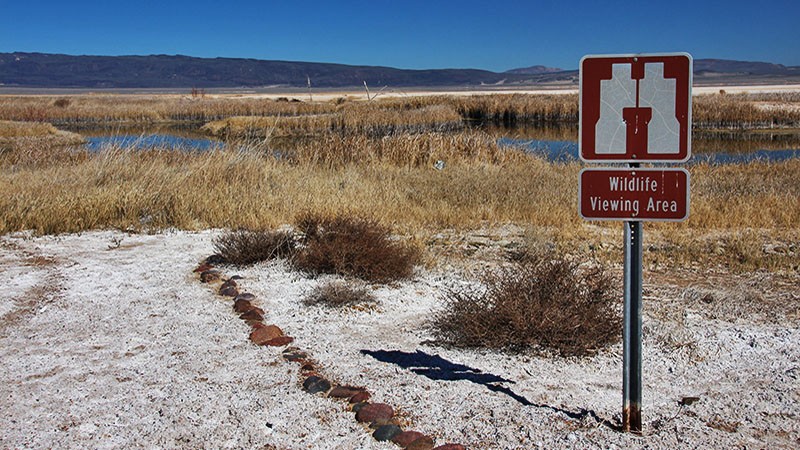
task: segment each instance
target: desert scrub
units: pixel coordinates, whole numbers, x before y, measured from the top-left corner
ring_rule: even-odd
[[[419,249],[392,238],[390,229],[373,220],[361,217],[342,215],[329,216],[320,214],[307,213],[301,216],[297,222],[297,227],[304,235],[305,244],[293,260],[298,269],[311,274],[335,274],[363,279],[370,282],[385,283],[411,278],[414,266],[419,263],[421,254]]]
[[[353,281],[335,280],[321,284],[316,287],[303,299],[303,303],[308,306],[323,306],[333,308],[351,307],[356,306],[375,303],[375,296],[366,285]]]
[[[589,355],[617,341],[620,335],[620,320],[610,277],[600,268],[582,269],[575,263],[553,253],[543,253],[519,259],[512,265],[485,273],[481,287],[461,289],[451,289],[446,293],[445,307],[433,317],[431,328],[437,339],[445,345],[467,348],[485,348],[517,352],[528,350],[552,351],[565,356],[578,356]]]
[[[285,231],[267,231],[237,230],[225,233],[214,240],[214,249],[227,263],[238,265],[246,265],[278,258],[289,258],[295,253],[295,242],[292,233]]]

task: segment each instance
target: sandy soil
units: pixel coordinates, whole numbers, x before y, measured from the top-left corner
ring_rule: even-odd
[[[576,84],[554,84],[536,88],[524,87],[515,88],[487,86],[483,88],[453,89],[429,88],[394,88],[370,87],[370,98],[429,96],[451,95],[456,96],[499,94],[577,94],[579,90]],[[301,88],[267,87],[250,89],[246,88],[230,88],[208,89],[205,96],[209,98],[257,98],[276,99],[282,97],[304,101],[330,101],[343,97],[353,100],[367,100],[366,90],[349,88],[344,90],[329,88],[312,90],[311,95]],[[186,97],[185,90],[165,89],[108,89],[104,90],[55,88],[51,89],[17,88],[0,87],[0,97],[8,95],[42,95],[46,96],[88,94],[152,95]],[[692,90],[694,95],[713,94],[723,90],[729,94],[744,93],[787,93],[800,92],[800,84],[776,84],[772,85],[714,85],[694,86]]]
[[[621,434],[603,423],[618,423],[621,398],[621,349],[619,345],[591,358],[568,359],[444,349],[431,344],[425,321],[441,304],[445,289],[471,282],[462,267],[446,264],[419,272],[413,281],[389,287],[376,286],[377,307],[338,311],[302,305],[301,298],[323,280],[303,277],[277,261],[239,270],[225,267],[227,275],[240,274],[240,288],[256,295],[271,323],[277,323],[316,359],[324,374],[336,382],[367,386],[373,393],[373,400],[393,404],[408,427],[436,436],[437,443],[458,442],[477,448],[798,448],[800,441],[800,331],[797,327],[798,279],[756,273],[733,280],[723,274],[698,276],[646,273],[644,341],[644,437]],[[216,231],[139,235],[103,231],[56,237],[3,236],[0,240],[0,270],[6,285],[0,296],[0,448],[181,448],[394,449],[394,445],[375,442],[341,402],[306,394],[299,387],[297,366],[280,358],[280,350],[253,346],[247,339],[248,328],[231,312],[230,305],[190,272],[211,250]],[[678,401],[692,395],[700,400],[680,407]]]
[[[553,95],[576,94],[580,91],[576,85],[564,85],[533,89],[528,88],[510,89],[500,89],[496,88],[460,90],[420,90],[412,88],[407,90],[397,89],[371,89],[370,94],[372,98],[396,97],[433,96],[445,95],[452,96],[463,96],[497,94],[516,94]],[[744,85],[740,86],[693,86],[692,91],[693,95],[702,95],[719,93],[721,89],[730,94],[747,93],[785,93],[800,92],[800,85]],[[276,93],[209,94],[213,97],[266,98],[274,99],[280,97],[295,98],[305,101],[309,99],[308,93],[293,92],[289,93],[280,92]],[[366,91],[329,91],[316,93],[312,92],[311,98],[315,101],[328,101],[343,97],[353,100],[367,100]]]

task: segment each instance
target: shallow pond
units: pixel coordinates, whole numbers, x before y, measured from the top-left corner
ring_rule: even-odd
[[[800,158],[800,129],[771,131],[740,132],[722,131],[694,131],[692,143],[692,157],[690,162],[707,162],[717,164],[742,163],[756,160],[777,161]],[[176,127],[163,126],[159,127],[118,128],[114,129],[105,128],[75,130],[87,137],[87,147],[93,152],[106,147],[163,148],[182,150],[204,151],[223,148],[225,144],[221,141],[204,135],[198,131],[197,126],[184,126]],[[480,128],[496,137],[501,145],[519,148],[527,152],[542,155],[553,162],[568,162],[578,160],[577,126],[527,126],[508,128],[488,126]]]
[[[716,164],[730,164],[754,161],[781,161],[800,157],[800,149],[788,149],[778,150],[758,149],[753,151],[735,152],[693,152],[689,163],[706,162]],[[577,141],[553,141],[533,139],[529,140],[506,138],[500,138],[498,142],[502,145],[520,148],[530,153],[543,155],[549,160],[555,162],[567,162],[579,160]]]
[[[224,148],[224,143],[217,140],[205,138],[191,138],[167,134],[143,134],[141,135],[115,135],[86,137],[87,142],[86,146],[91,151],[98,151],[104,148],[110,147],[117,148],[163,148],[202,151]]]
[[[717,164],[727,164],[748,162],[756,160],[771,161],[781,161],[789,159],[800,158],[800,130],[785,130],[737,132],[733,131],[703,131],[693,131],[692,142],[692,156],[689,163],[706,162]],[[498,142],[502,145],[516,147],[528,152],[542,155],[551,161],[566,162],[578,160],[578,126],[544,127],[528,126],[511,129],[492,127],[487,127],[486,131],[498,137]]]

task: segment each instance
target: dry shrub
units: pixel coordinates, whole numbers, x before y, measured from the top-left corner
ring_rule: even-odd
[[[610,276],[606,275],[601,268],[580,270],[577,265],[553,253],[547,253],[520,259],[513,265],[485,274],[483,289],[449,290],[445,308],[434,316],[432,330],[437,338],[447,345],[470,348],[474,347],[513,351],[521,351],[532,348],[542,351],[554,351],[565,356],[579,356],[591,354],[617,340],[621,333],[619,313],[615,305]]]
[[[229,263],[236,265],[246,265],[278,258],[284,258],[292,256],[295,251],[295,242],[291,233],[284,231],[262,231],[239,230],[226,233],[214,240],[215,251]]]
[[[313,274],[327,273],[360,278],[366,281],[385,283],[409,278],[413,273],[413,268],[420,260],[420,252],[417,248],[392,239],[388,228],[371,219],[343,215],[329,216],[318,214],[303,214],[297,222],[298,229],[305,234],[305,247],[301,249],[294,260],[296,267],[301,270]]]
[[[341,280],[336,280],[319,285],[304,298],[303,303],[310,306],[317,305],[336,308],[366,304],[375,303],[375,297],[368,287],[362,284],[358,284]]]

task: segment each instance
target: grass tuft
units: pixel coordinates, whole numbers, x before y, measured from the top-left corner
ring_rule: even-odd
[[[319,285],[304,298],[303,303],[309,306],[323,306],[333,308],[349,307],[375,303],[375,297],[366,285],[340,280],[335,280]]]

